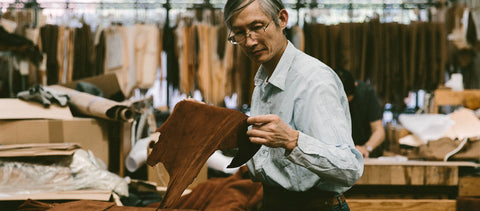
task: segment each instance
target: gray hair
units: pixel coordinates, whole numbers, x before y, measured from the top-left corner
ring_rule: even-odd
[[[256,0],[254,0],[228,0],[224,7],[224,19],[225,23],[230,30],[232,26],[232,19],[236,14],[249,5],[253,2]],[[257,0],[255,1],[258,1],[261,9],[264,13],[265,14],[271,17],[277,27],[279,24],[278,14],[281,10],[285,8],[281,0]]]

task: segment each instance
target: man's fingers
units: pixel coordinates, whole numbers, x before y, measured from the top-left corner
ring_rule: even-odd
[[[263,138],[257,137],[249,137],[249,138],[252,143],[265,145],[267,142],[267,140]]]
[[[247,136],[252,137],[257,137],[266,138],[268,137],[270,133],[262,130],[255,129],[251,128],[253,129],[247,131]]]
[[[253,125],[263,124],[268,123],[274,121],[276,116],[274,115],[262,115],[258,116],[250,117],[247,119],[247,123]]]

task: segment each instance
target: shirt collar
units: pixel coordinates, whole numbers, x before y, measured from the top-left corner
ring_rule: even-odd
[[[254,85],[256,86],[260,86],[265,81],[268,76],[268,75],[264,69],[262,65],[261,65],[257,71],[257,72],[254,78]]]
[[[272,75],[268,81],[273,85],[277,87],[282,90],[284,90],[285,86],[285,82],[287,77],[288,70],[289,70],[295,56],[295,51],[296,49],[293,44],[289,41],[288,42],[287,46],[278,63]],[[265,80],[268,76],[262,65],[261,65],[255,76],[254,83],[255,81],[255,86],[261,85]]]

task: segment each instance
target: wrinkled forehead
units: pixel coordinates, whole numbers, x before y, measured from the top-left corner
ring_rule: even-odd
[[[230,29],[233,23],[233,22],[240,18],[242,19],[244,18],[246,13],[250,14],[250,13],[253,7],[256,11],[258,8],[258,4],[259,0],[229,0],[225,6],[224,13],[225,11],[225,23]],[[263,11],[259,10],[255,13],[260,13]],[[244,11],[247,10],[247,12]]]
[[[232,14],[230,21],[230,29],[232,29],[240,27],[246,27],[256,23],[263,23],[269,20],[269,16],[262,10],[258,2],[259,1],[255,1],[250,4],[240,10],[239,10]]]

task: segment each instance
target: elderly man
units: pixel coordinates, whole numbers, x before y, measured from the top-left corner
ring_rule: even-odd
[[[238,45],[251,60],[261,65],[254,78],[255,87],[251,103],[251,117],[246,121],[253,126],[246,132],[251,142],[263,145],[247,164],[252,180],[262,182],[264,189],[263,209],[268,210],[350,210],[342,194],[353,186],[363,173],[363,155],[355,148],[351,134],[351,126],[348,101],[341,81],[332,69],[320,61],[298,50],[288,41],[283,32],[288,23],[288,14],[280,0],[228,0],[224,9],[225,22],[230,30],[228,40],[233,44]]]

